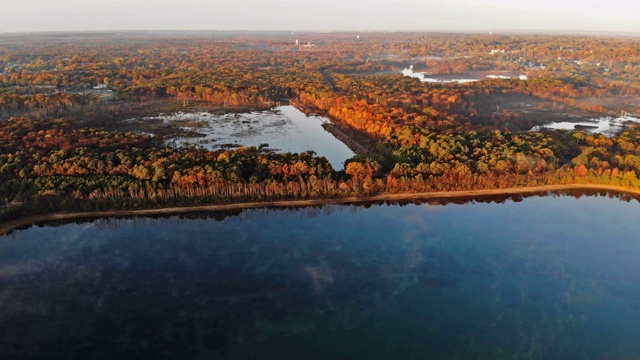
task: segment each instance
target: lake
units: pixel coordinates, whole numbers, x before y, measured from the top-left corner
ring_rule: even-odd
[[[640,203],[607,197],[551,196],[498,203],[437,204],[378,204],[287,209],[261,209],[160,218],[104,219],[86,222],[31,227],[0,238],[0,359],[367,359],[492,359],[515,358],[540,359],[623,359],[640,357],[640,222]]]
[[[402,70],[402,75],[419,79],[421,82],[430,83],[457,83],[461,84],[479,81],[485,79],[511,79],[511,76],[507,76],[502,73],[496,74],[489,74],[486,72],[480,72],[483,76],[473,76],[476,72],[470,72],[467,74],[429,74],[413,71],[413,66],[411,66]],[[519,75],[518,80],[528,80],[527,75]]]
[[[615,118],[611,117],[603,117],[596,119],[583,119],[577,122],[567,121],[554,122],[554,123],[533,127],[531,131],[540,131],[544,129],[551,130],[576,130],[576,126],[582,127],[588,133],[593,134],[597,134],[599,133],[609,137],[615,136],[624,130],[630,125],[640,123],[640,118],[630,115],[626,115]]]
[[[266,145],[269,149],[283,153],[289,152],[296,153],[311,151],[315,151],[317,155],[326,157],[336,171],[344,168],[344,161],[354,156],[354,152],[347,146],[322,127],[323,122],[329,122],[328,118],[317,116],[308,116],[293,106],[287,105],[275,108],[270,111],[265,111],[246,113],[231,113],[220,115],[207,112],[186,113],[180,112],[168,115],[161,115],[140,119],[132,119],[128,121],[162,120],[165,124],[180,128],[194,135],[193,136],[172,138],[166,142],[171,145],[180,146],[198,145],[210,150],[217,150],[242,146],[246,147]]]

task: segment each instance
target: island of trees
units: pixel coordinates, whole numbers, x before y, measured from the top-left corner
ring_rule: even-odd
[[[514,188],[564,184],[600,184],[640,190],[640,130],[631,124],[612,137],[581,129],[570,131],[530,131],[535,126],[570,117],[592,118],[640,113],[640,39],[614,37],[400,33],[352,34],[204,32],[200,33],[42,34],[1,35],[0,41],[0,222],[49,213],[144,209],[208,204],[299,199],[332,199],[390,194]],[[126,119],[165,112],[207,110],[218,113],[264,110],[286,100],[306,112],[329,116],[334,126],[358,144],[357,155],[346,161],[344,169],[334,169],[326,159],[312,152],[280,153],[255,147],[210,151],[198,146],[168,147],[166,140],[176,129],[165,127],[152,130],[135,128]],[[482,80],[467,82],[424,82],[400,73],[410,67],[439,78],[476,77]]]

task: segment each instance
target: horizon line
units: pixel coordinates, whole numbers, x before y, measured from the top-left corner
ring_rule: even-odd
[[[152,29],[118,29],[48,30],[20,31],[6,31],[0,30],[0,36],[6,35],[37,34],[88,33],[116,33],[120,32],[133,33],[164,33],[168,32],[185,33],[191,32],[196,33],[275,33],[322,33],[326,34],[337,33],[398,33],[402,34],[417,33],[433,33],[478,34],[501,35],[513,34],[520,35],[607,35],[640,36],[640,31],[626,31],[612,30],[608,31],[594,30],[575,30],[567,29],[563,30],[559,29],[546,30],[536,29],[429,29],[380,30],[367,30],[345,29],[328,30],[308,29],[304,30],[280,29]]]

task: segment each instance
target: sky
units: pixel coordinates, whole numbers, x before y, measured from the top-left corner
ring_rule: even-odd
[[[0,10],[0,32],[78,31],[89,30],[273,30],[296,31],[310,30],[323,31],[499,31],[503,30],[544,32],[549,31],[575,31],[640,33],[640,1],[636,0],[402,0],[166,0],[107,0],[103,1],[81,0],[4,0]]]

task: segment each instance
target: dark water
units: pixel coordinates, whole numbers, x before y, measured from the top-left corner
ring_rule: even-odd
[[[175,217],[164,219],[102,220],[90,223],[31,228],[0,238],[0,359],[372,359],[640,359],[640,204],[602,197],[529,197],[521,202],[435,206],[426,205],[312,208],[293,210],[249,210],[226,218],[186,220]]]

